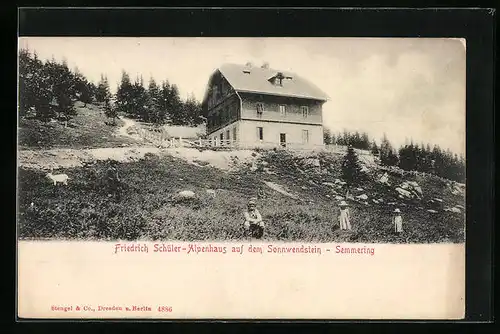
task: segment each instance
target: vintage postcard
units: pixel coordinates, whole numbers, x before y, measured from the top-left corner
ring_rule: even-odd
[[[20,37],[19,42],[17,309],[21,319],[463,319],[465,306],[465,139],[466,40],[447,38],[131,38],[107,37]]]

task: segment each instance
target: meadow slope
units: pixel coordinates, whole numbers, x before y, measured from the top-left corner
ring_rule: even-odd
[[[284,241],[405,243],[464,242],[465,213],[443,211],[444,207],[465,206],[465,194],[452,191],[452,182],[429,175],[394,172],[388,172],[392,186],[381,185],[378,180],[382,171],[375,165],[368,166],[364,179],[353,191],[354,196],[364,193],[369,198],[365,201],[350,200],[353,230],[348,232],[340,231],[338,221],[338,196],[343,196],[345,190],[340,181],[342,155],[329,152],[295,153],[283,150],[234,151],[200,151],[193,149],[151,149],[122,159],[115,155],[122,186],[121,199],[110,196],[105,177],[107,166],[106,157],[96,158],[79,148],[104,147],[103,133],[113,139],[108,145],[146,145],[128,138],[116,136],[117,129],[86,125],[86,134],[77,138],[66,129],[59,129],[59,138],[66,138],[73,151],[64,153],[79,163],[58,164],[60,150],[39,150],[37,155],[22,150],[18,175],[18,238],[23,239],[147,240],[235,240],[243,238],[242,229],[243,212],[250,197],[255,197],[267,227],[264,239]],[[405,181],[415,181],[421,186],[423,195],[421,199],[401,199],[393,188]],[[44,177],[52,161],[55,173],[66,173],[70,178],[68,186],[54,186]],[[400,236],[394,235],[391,217],[395,207],[402,209],[405,232]],[[27,138],[36,137],[39,129],[32,126],[20,130],[20,148],[35,149]],[[193,199],[181,200],[175,196],[181,190],[192,190],[196,195]],[[47,147],[65,147],[54,142]],[[44,166],[33,163],[45,159]],[[441,201],[436,207],[436,198]],[[117,151],[108,146],[110,152]]]
[[[265,238],[282,240],[374,242],[464,242],[464,214],[441,211],[430,213],[427,199],[441,197],[446,203],[463,204],[463,196],[451,194],[445,181],[416,177],[425,194],[422,200],[402,200],[390,189],[373,182],[366,182],[363,191],[371,197],[385,199],[382,204],[367,204],[351,201],[353,232],[338,231],[338,201],[333,197],[342,190],[334,190],[323,182],[333,181],[337,176],[334,171],[320,174],[293,172],[289,166],[285,171],[283,165],[291,155],[286,152],[262,152],[256,163],[244,164],[227,172],[209,165],[199,166],[166,153],[154,154],[148,153],[137,161],[119,163],[118,167],[123,187],[122,196],[119,200],[109,196],[104,176],[107,166],[105,161],[97,161],[92,166],[63,168],[56,171],[70,175],[70,185],[53,187],[44,176],[46,171],[20,168],[19,173],[19,237],[24,238],[90,239],[109,240],[123,239],[172,240],[225,240],[242,238],[242,213],[250,196],[257,196],[259,208],[268,227]],[[391,213],[395,206],[402,208],[405,224],[405,233],[399,237],[392,234]],[[178,200],[175,195],[181,190],[191,190],[197,195],[189,200]],[[294,195],[290,197],[271,188],[263,181],[278,185]],[[215,197],[206,190],[215,190]],[[267,162],[263,168],[261,162]]]

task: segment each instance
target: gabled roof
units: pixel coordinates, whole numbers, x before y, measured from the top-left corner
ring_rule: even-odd
[[[328,100],[329,96],[312,83],[294,73],[267,68],[257,67],[249,67],[244,65],[232,64],[224,64],[218,69],[235,90],[239,92],[249,92],[276,95],[302,98],[306,98],[324,101]],[[292,79],[283,79],[282,86],[276,86],[269,80],[279,73],[283,73],[284,76]]]

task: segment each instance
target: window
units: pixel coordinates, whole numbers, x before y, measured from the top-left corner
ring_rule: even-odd
[[[302,130],[302,140],[303,144],[305,144],[309,143],[309,134],[308,130]]]
[[[308,106],[302,106],[301,109],[303,117],[305,118],[309,116],[309,110]]]
[[[284,105],[279,105],[279,111],[281,115],[281,116],[285,116],[286,114],[286,106]]]
[[[226,138],[229,142],[230,138],[230,130],[227,130],[226,133]]]
[[[280,144],[282,147],[286,147],[286,133],[280,133]]]
[[[237,129],[235,126],[233,129],[233,141],[237,141]]]
[[[263,127],[257,127],[257,138],[262,141],[263,139]]]
[[[264,106],[263,103],[259,102],[258,104],[257,102],[257,114],[261,115],[262,114],[264,110]]]

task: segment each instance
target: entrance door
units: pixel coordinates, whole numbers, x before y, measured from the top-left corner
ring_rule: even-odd
[[[286,133],[280,133],[280,143],[282,147],[286,147]]]

